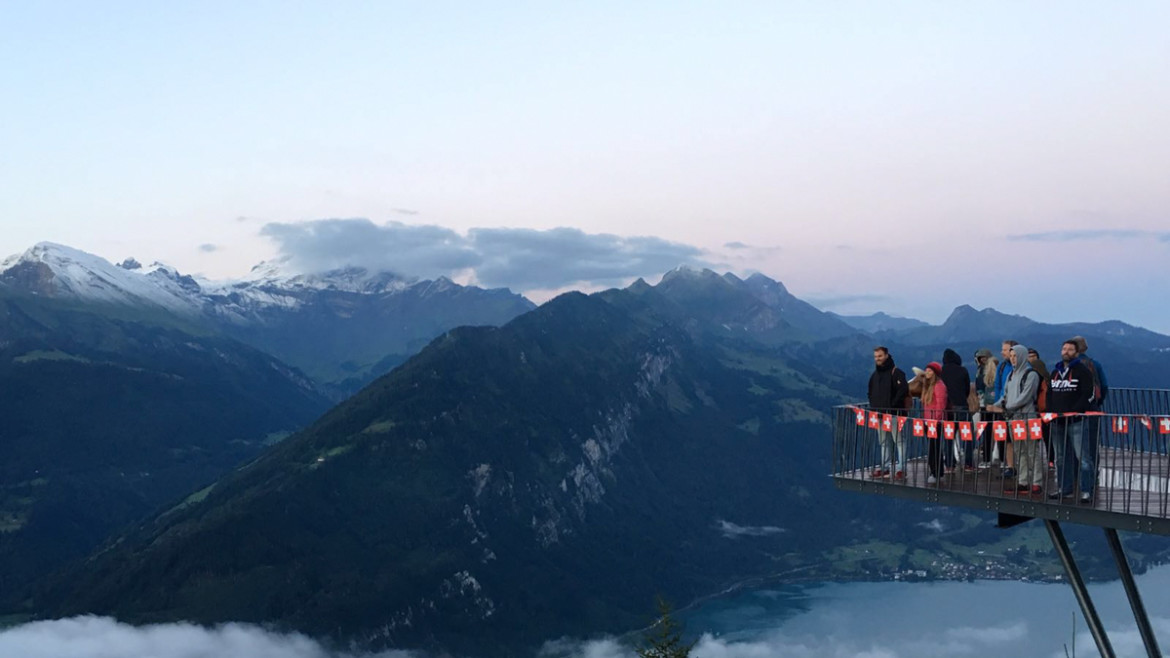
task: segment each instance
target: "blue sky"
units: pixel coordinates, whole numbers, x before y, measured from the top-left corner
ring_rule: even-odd
[[[1167,3],[690,2],[592,3],[304,2],[0,2],[0,254],[16,253],[43,239],[61,242],[113,259],[164,260],[187,272],[239,277],[260,260],[282,255],[302,264],[335,262],[372,235],[388,248],[359,250],[366,263],[526,287],[536,298],[566,287],[595,287],[638,275],[654,277],[673,259],[775,277],[799,295],[842,312],[888,311],[940,322],[955,305],[989,306],[1050,321],[1119,319],[1170,332],[1170,312],[1151,302],[1150,291],[1164,288],[1170,247],[1170,83]],[[502,265],[487,255],[427,268],[426,255],[488,244],[532,256]],[[366,218],[368,222],[321,224],[330,218]],[[314,243],[325,225],[340,236]]]

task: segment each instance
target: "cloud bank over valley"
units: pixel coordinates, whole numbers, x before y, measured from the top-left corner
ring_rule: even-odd
[[[650,236],[625,237],[609,234],[593,234],[567,227],[540,230],[523,228],[471,228],[465,235],[437,225],[410,225],[394,221],[378,224],[363,218],[323,219],[294,223],[268,223],[261,230],[261,235],[272,241],[286,266],[299,272],[318,272],[352,265],[423,278],[469,276],[474,283],[488,287],[505,287],[518,291],[562,288],[574,285],[613,286],[637,277],[653,277],[680,265],[708,266],[703,249]]]

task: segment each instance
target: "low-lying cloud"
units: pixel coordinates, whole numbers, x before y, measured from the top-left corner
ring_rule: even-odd
[[[1013,651],[1015,644],[1028,635],[1027,622],[1019,621],[986,628],[965,626],[912,636],[894,642],[847,636],[850,630],[843,626],[841,635],[805,635],[774,631],[752,640],[730,640],[707,633],[700,636],[690,654],[694,658],[935,658],[939,656],[1020,655]],[[610,638],[575,643],[564,640],[546,643],[537,658],[638,658],[635,648]]]
[[[260,233],[274,242],[282,258],[292,269],[302,272],[319,272],[352,265],[426,278],[470,274],[477,284],[490,287],[507,287],[516,290],[555,289],[577,284],[600,286],[616,285],[639,276],[655,276],[681,264],[705,266],[702,249],[653,237],[627,237],[608,234],[589,234],[571,227],[542,230],[515,228],[473,228],[465,235],[436,225],[410,225],[393,221],[378,225],[367,219],[324,219],[298,223],[268,223]]]
[[[422,658],[419,654],[401,651],[357,654],[331,651],[305,635],[274,633],[253,625],[232,623],[210,628],[184,623],[135,627],[106,617],[85,616],[58,620],[33,622],[0,631],[0,656],[30,658]]]
[[[891,300],[890,296],[882,294],[873,294],[862,293],[858,294],[822,295],[812,295],[804,297],[807,302],[820,309],[827,310],[860,303],[873,304],[879,304]]]
[[[106,617],[85,616],[58,620],[34,622],[0,631],[0,656],[39,658],[429,658],[423,653],[395,650],[372,653],[333,651],[305,635],[277,633],[249,624],[231,623],[211,628],[181,623],[134,627]],[[802,631],[798,620],[750,638],[731,639],[703,632],[690,654],[694,658],[929,658],[938,656],[1033,655],[1060,658],[1059,639],[1043,628],[1033,628],[1027,620],[1015,619],[984,625],[961,624],[919,633],[908,632],[869,637],[852,629],[843,616],[836,619],[840,632]],[[589,640],[561,639],[544,643],[535,658],[637,658],[634,635],[622,639],[611,637]],[[1145,655],[1139,632],[1131,627],[1109,630],[1118,655]],[[1155,617],[1152,622],[1158,634],[1170,633],[1170,621]],[[1092,648],[1094,643],[1086,631],[1077,636],[1077,645]]]
[[[781,534],[787,532],[784,528],[773,526],[743,526],[721,519],[716,521],[716,527],[724,537],[731,538],[735,538],[744,536],[759,537]]]

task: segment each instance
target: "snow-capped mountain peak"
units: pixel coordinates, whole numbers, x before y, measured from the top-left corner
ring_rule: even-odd
[[[102,258],[71,247],[49,242],[41,242],[22,253],[8,257],[0,265],[0,282],[36,295],[126,305],[149,304],[187,315],[197,312],[201,303],[191,295],[198,293],[198,285],[188,277],[183,277],[171,268],[158,267],[133,269],[115,265]],[[125,263],[136,263],[132,258]]]
[[[267,307],[296,308],[315,293],[328,292],[374,295],[401,292],[421,283],[444,290],[454,285],[450,280],[423,282],[386,271],[371,271],[364,267],[350,266],[319,273],[290,273],[287,261],[266,261],[254,267],[248,276],[237,280],[213,281],[184,274],[174,267],[156,261],[145,267],[133,257],[114,264],[98,256],[67,246],[43,241],[20,254],[11,256],[0,262],[0,284],[38,296],[71,299],[127,306],[152,305],[186,316],[208,313],[241,322],[255,311]]]

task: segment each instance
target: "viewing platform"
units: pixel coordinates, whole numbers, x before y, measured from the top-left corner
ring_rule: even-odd
[[[1022,432],[1009,421],[999,426],[987,426],[1002,457],[1012,433],[1025,437],[1013,442],[1038,441],[1046,472],[1038,494],[1005,490],[1018,484],[1015,477],[1004,477],[1000,463],[983,470],[967,471],[959,463],[943,472],[937,484],[928,484],[927,454],[931,440],[941,442],[941,450],[952,450],[952,443],[943,438],[951,430],[958,444],[979,442],[978,429],[973,421],[954,421],[949,431],[940,421],[933,430],[938,438],[931,438],[925,425],[920,436],[915,436],[915,420],[922,421],[921,409],[906,410],[901,418],[886,410],[869,410],[866,405],[843,405],[834,408],[833,479],[838,489],[921,500],[928,503],[953,505],[1031,518],[1044,518],[1170,536],[1170,404],[1170,390],[1116,389],[1111,390],[1102,414],[1024,422]],[[1073,423],[1083,423],[1096,442],[1097,483],[1089,502],[1081,503],[1079,483],[1072,497],[1049,499],[1049,494],[1059,492],[1055,465],[1047,446],[1062,439]],[[882,464],[878,432],[887,418],[897,434],[899,421],[906,450],[904,479],[895,479],[896,463]],[[875,478],[874,469],[892,472]],[[962,428],[962,422],[970,424],[970,432]]]
[[[1102,527],[1114,557],[1148,655],[1161,655],[1117,532],[1122,530],[1170,536],[1170,389],[1111,389],[1101,412],[991,422],[962,413],[940,420],[924,420],[922,409],[892,410],[870,409],[865,404],[836,406],[833,413],[832,478],[838,489],[996,512],[999,527],[1009,527],[1035,519],[1043,520],[1102,657],[1115,655],[1060,527],[1061,521]],[[1009,444],[1016,455],[1029,448],[1039,454],[1040,476],[1037,488],[1004,471]],[[973,446],[976,462],[983,462],[980,437],[985,435],[1001,461],[985,468],[964,468],[965,447]],[[1092,456],[1094,486],[1083,488],[1080,454],[1072,454],[1071,445]],[[935,465],[936,481],[931,482],[929,456],[933,453],[958,457]],[[900,457],[882,448],[886,431],[905,453]],[[1050,447],[1059,444],[1069,453],[1067,465]],[[1071,466],[1073,475],[1066,471],[1062,478],[1059,471]]]

